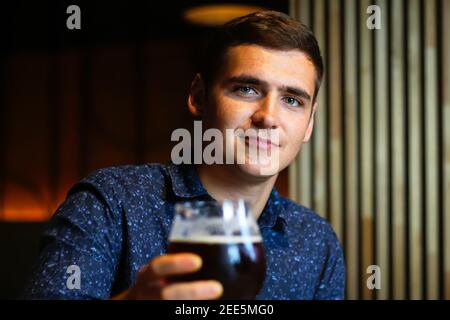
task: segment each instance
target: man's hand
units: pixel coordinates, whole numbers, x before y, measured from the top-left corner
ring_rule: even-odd
[[[223,294],[223,288],[220,282],[212,280],[172,283],[168,284],[166,278],[172,276],[195,272],[201,268],[202,260],[198,255],[189,253],[176,253],[163,255],[155,258],[140,270],[135,285],[112,299],[116,300],[127,299],[146,299],[169,300],[194,300],[217,299]]]

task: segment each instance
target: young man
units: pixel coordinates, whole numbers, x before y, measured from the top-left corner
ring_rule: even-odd
[[[218,299],[223,291],[222,285],[214,280],[166,284],[165,277],[172,275],[193,272],[199,269],[202,262],[199,256],[190,253],[166,254],[166,247],[175,205],[177,201],[216,200],[243,198],[249,202],[261,230],[267,261],[266,279],[257,299],[344,299],[344,262],[341,247],[330,225],[311,210],[280,197],[274,187],[278,174],[294,160],[303,143],[308,141],[312,133],[317,105],[316,99],[323,73],[323,66],[319,48],[313,34],[303,25],[281,13],[269,11],[253,14],[233,20],[220,28],[205,52],[200,69],[192,84],[188,102],[190,111],[203,121],[203,128],[217,128],[225,136],[226,129],[234,131],[254,129],[255,136],[240,136],[225,142],[224,149],[247,146],[252,142],[260,149],[269,149],[277,154],[277,165],[272,172],[264,171],[264,164],[250,162],[247,152],[243,164],[235,153],[233,163],[205,165],[148,164],[139,166],[124,166],[98,170],[74,186],[52,219],[51,225],[45,234],[41,253],[25,295],[29,298],[119,299]],[[67,268],[75,264],[80,272],[78,287],[69,289]],[[265,130],[278,133],[275,141],[257,132]]]

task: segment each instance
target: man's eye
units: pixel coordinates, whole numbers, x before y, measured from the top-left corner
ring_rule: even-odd
[[[240,94],[245,95],[249,95],[256,94],[256,92],[253,88],[246,86],[243,86],[235,88],[235,91],[239,93]]]
[[[292,97],[285,97],[284,96],[283,101],[292,106],[298,107],[303,105],[304,104],[300,101]]]

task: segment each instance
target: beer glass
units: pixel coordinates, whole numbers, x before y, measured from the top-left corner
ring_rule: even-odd
[[[173,276],[168,281],[218,280],[224,289],[221,299],[254,299],[261,288],[265,278],[266,268],[266,261],[260,231],[248,204],[242,200],[226,200],[221,203],[213,201],[206,201],[179,203],[175,205],[175,215],[169,239],[168,253],[174,253],[187,252],[199,254],[203,261],[201,269],[195,273]]]

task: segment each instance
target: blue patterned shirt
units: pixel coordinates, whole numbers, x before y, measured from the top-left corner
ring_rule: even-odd
[[[147,164],[136,166],[121,166],[102,169],[96,171],[72,187],[65,200],[57,210],[42,238],[40,254],[23,297],[30,299],[107,299],[125,290],[135,282],[139,269],[155,257],[165,253],[174,210],[174,204],[179,201],[212,199],[203,186],[193,165],[155,164]],[[308,209],[280,196],[274,188],[258,221],[261,230],[267,261],[266,281],[256,299],[344,299],[345,270],[342,249],[332,227],[320,216]],[[68,286],[73,270],[68,268],[72,265],[79,266],[79,287]]]

